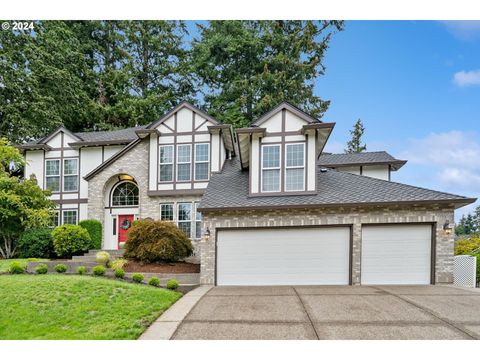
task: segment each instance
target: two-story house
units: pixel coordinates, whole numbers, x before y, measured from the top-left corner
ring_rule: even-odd
[[[41,187],[51,189],[58,208],[57,223],[75,223],[82,219],[99,219],[104,226],[103,249],[118,249],[127,238],[127,231],[135,218],[151,218],[174,222],[192,239],[201,268],[201,283],[231,285],[342,284],[424,284],[453,282],[453,233],[454,209],[476,201],[470,198],[411,186],[390,181],[390,173],[399,169],[406,163],[383,152],[352,154],[324,154],[323,150],[335,124],[317,120],[288,103],[282,103],[247,127],[234,131],[188,103],[182,103],[149,126],[108,132],[72,133],[63,128],[44,138],[21,146],[29,163],[25,175],[35,174]]]

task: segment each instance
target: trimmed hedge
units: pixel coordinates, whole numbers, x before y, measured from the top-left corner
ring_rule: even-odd
[[[63,257],[70,257],[73,255],[80,255],[88,251],[91,241],[90,235],[86,229],[78,225],[66,224],[54,229],[52,233],[54,249],[58,256]]]
[[[41,264],[39,265],[34,269],[37,274],[47,274],[48,270],[48,265],[46,264]]]
[[[92,268],[92,273],[96,276],[101,276],[105,275],[106,269],[105,267],[101,265],[97,265]]]
[[[192,255],[193,249],[191,242],[182,230],[181,230],[173,223],[164,221],[146,220],[140,220],[135,222],[128,232],[128,240],[126,240],[124,257],[141,261],[141,262],[150,263],[161,261],[174,262]]]
[[[19,258],[41,258],[48,259],[54,256],[55,253],[53,243],[52,234],[52,230],[48,228],[39,228],[35,229],[27,230],[18,241],[17,249]]]
[[[160,281],[158,277],[153,276],[149,279],[148,284],[152,286],[157,287],[160,285]]]
[[[176,290],[179,286],[179,284],[177,280],[175,279],[171,279],[167,281],[166,285],[167,289],[174,290]]]
[[[100,221],[96,220],[83,220],[79,222],[79,225],[87,230],[91,238],[91,242],[89,248],[92,249],[101,249],[102,241],[102,225]]]
[[[142,283],[144,279],[144,275],[140,273],[135,273],[132,275],[132,279],[134,282],[141,283]]]
[[[67,270],[67,266],[64,264],[57,264],[54,268],[54,270],[58,273],[65,273]]]
[[[8,272],[11,274],[21,274],[25,273],[26,267],[25,265],[18,261],[14,261],[10,263]]]

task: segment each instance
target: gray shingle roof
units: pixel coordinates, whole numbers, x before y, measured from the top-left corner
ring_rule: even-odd
[[[287,207],[291,208],[312,207],[377,205],[385,205],[395,203],[455,203],[463,205],[474,202],[476,200],[460,196],[398,183],[328,169],[325,173],[318,170],[318,190],[316,194],[310,195],[264,196],[248,197],[249,180],[248,171],[242,171],[238,160],[234,158],[226,162],[221,173],[213,174],[199,207],[203,211],[218,209],[238,209]]]
[[[319,159],[317,163],[322,166],[340,166],[353,165],[357,164],[359,165],[371,163],[387,163],[404,162],[403,160],[399,160],[395,158],[391,155],[384,151],[379,151],[377,152],[368,152],[345,154],[346,153],[332,154],[322,154]]]
[[[80,137],[83,141],[87,142],[106,141],[120,141],[127,140],[131,141],[137,138],[135,131],[141,129],[143,129],[147,126],[138,126],[124,129],[109,131],[101,131],[83,132],[75,133],[76,136]]]
[[[117,143],[115,142],[127,143],[132,141],[138,138],[135,132],[137,130],[146,128],[146,124],[145,126],[140,126],[122,129],[119,130],[105,131],[78,132],[73,134],[81,139],[77,143],[87,142],[85,143],[105,142],[112,141],[110,142]],[[48,136],[37,139],[28,142],[22,145],[26,146],[38,144],[42,144],[44,139]]]

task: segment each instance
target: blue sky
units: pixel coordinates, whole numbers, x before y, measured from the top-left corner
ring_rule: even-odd
[[[321,98],[331,100],[331,105],[323,120],[336,122],[336,127],[326,147],[326,151],[342,152],[349,137],[349,131],[357,119],[361,118],[366,128],[364,139],[367,144],[368,151],[386,150],[397,158],[410,160],[404,167],[392,175],[392,180],[423,187],[474,197],[480,197],[480,21],[441,22],[437,21],[347,21],[344,31],[334,35],[325,58],[326,74],[317,80],[316,91]],[[457,218],[480,203],[457,210]],[[189,28],[195,37],[194,24],[189,23]]]
[[[338,123],[325,150],[340,153],[349,137],[349,131],[357,118],[361,118],[366,128],[365,139],[369,151],[384,150],[401,159],[410,160],[404,167],[392,175],[392,180],[472,197],[480,197],[480,22],[391,21],[348,21],[343,32],[336,34],[333,38],[325,59],[326,73],[317,83],[317,92],[321,97],[333,101],[323,120]],[[472,205],[457,211],[457,217],[472,210]]]

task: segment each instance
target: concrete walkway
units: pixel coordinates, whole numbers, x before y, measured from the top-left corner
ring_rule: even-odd
[[[170,339],[180,324],[191,310],[197,303],[213,286],[200,286],[186,294],[165,312],[141,335],[140,340],[166,340]]]
[[[160,333],[166,339],[168,334],[174,339],[480,339],[480,292],[448,286],[286,286],[284,287],[216,287],[208,291],[203,289],[203,296],[179,325],[175,322],[168,333]],[[179,318],[172,319],[178,322]]]

